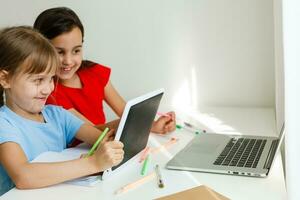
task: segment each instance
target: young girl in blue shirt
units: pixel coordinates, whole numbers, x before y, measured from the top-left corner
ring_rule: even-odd
[[[21,189],[38,188],[60,183],[69,180],[103,171],[120,163],[123,158],[123,143],[116,141],[109,141],[109,137],[114,133],[109,132],[105,140],[95,152],[92,156],[80,158],[73,160],[63,162],[47,163],[31,163],[32,160],[42,153],[48,151],[62,151],[75,137],[89,144],[93,144],[102,132],[92,126],[87,124],[69,112],[60,107],[52,105],[45,105],[46,100],[54,88],[54,83],[53,78],[60,64],[58,56],[53,46],[39,33],[31,28],[22,26],[7,28],[0,31],[0,97],[5,96],[4,102],[1,97],[0,120],[0,195],[6,192],[14,186]]]

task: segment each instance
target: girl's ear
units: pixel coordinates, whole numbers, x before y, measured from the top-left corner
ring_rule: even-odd
[[[0,85],[5,89],[9,88],[10,87],[8,73],[6,70],[1,70],[0,73]]]

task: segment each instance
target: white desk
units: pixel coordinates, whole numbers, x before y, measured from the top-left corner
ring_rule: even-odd
[[[246,199],[253,200],[266,199],[275,200],[280,200],[287,199],[282,164],[281,155],[278,153],[268,178],[256,178],[225,175],[194,172],[188,172],[164,169],[165,165],[170,158],[188,143],[196,135],[183,130],[179,130],[166,136],[162,136],[151,134],[149,141],[149,146],[158,146],[173,137],[179,138],[179,142],[167,150],[151,155],[149,171],[152,171],[153,167],[157,163],[161,165],[163,177],[165,181],[165,188],[161,189],[157,187],[156,178],[134,189],[120,195],[115,195],[114,192],[121,187],[141,177],[140,172],[141,164],[135,159],[127,168],[116,174],[110,179],[102,182],[93,187],[84,187],[65,184],[61,184],[41,189],[29,190],[23,190],[13,189],[1,197],[1,199],[19,200],[49,199],[70,199],[74,200],[79,199],[152,199],[203,184],[207,185],[216,191],[232,199],[242,200]],[[190,113],[189,116],[193,118],[194,122],[210,131],[229,133],[260,135],[276,135],[275,126],[274,110],[266,108],[207,108],[198,113]]]

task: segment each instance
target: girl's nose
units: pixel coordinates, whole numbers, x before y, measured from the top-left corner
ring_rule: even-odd
[[[72,63],[72,59],[70,54],[65,54],[62,59],[62,64],[65,65],[70,65]]]
[[[45,84],[41,92],[46,95],[50,94],[53,90],[54,88],[54,83],[53,82]]]

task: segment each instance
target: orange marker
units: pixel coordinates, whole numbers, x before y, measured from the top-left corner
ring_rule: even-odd
[[[179,139],[175,138],[171,138],[170,140],[158,147],[151,149],[151,153],[156,153],[160,151],[165,148],[166,149],[168,148],[177,142]]]
[[[152,173],[136,181],[126,185],[122,187],[114,193],[116,194],[120,194],[126,192],[131,189],[133,189],[139,186],[152,179],[156,177],[155,172],[152,172]]]

